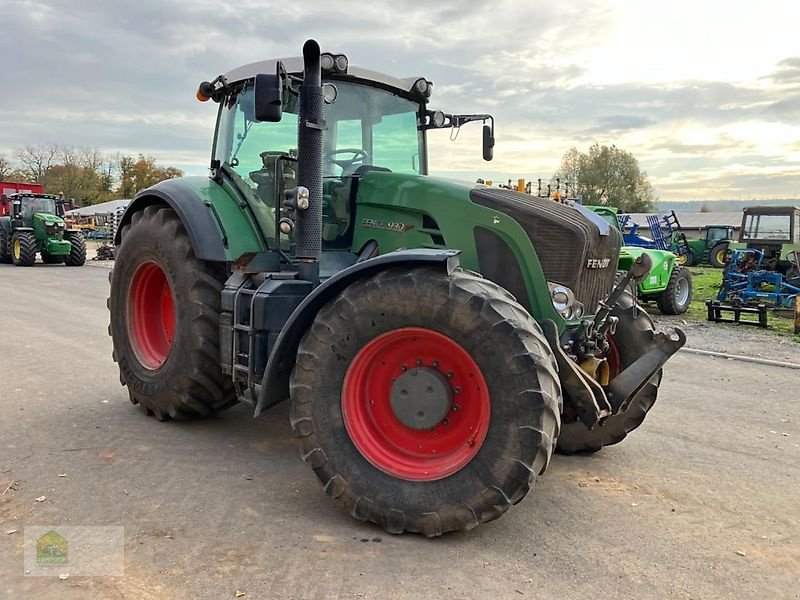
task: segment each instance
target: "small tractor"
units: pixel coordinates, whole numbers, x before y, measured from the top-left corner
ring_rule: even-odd
[[[39,193],[30,193],[24,192],[1,196],[0,202],[7,212],[6,216],[0,217],[0,263],[13,263],[18,266],[32,266],[35,262],[37,253],[41,255],[42,261],[47,264],[63,263],[68,266],[83,266],[86,259],[86,246],[82,233],[78,230],[68,228],[64,218],[64,204],[58,196]]]
[[[729,247],[734,238],[734,227],[726,225],[710,225],[702,229],[705,237],[697,239],[685,239],[688,250],[683,259],[683,266],[691,266],[699,264],[708,264],[717,268],[724,268],[728,259]]]
[[[704,229],[705,237],[698,239],[688,239],[685,234],[674,211],[668,214],[648,215],[647,219],[651,234],[650,238],[642,236],[638,233],[639,225],[631,222],[631,215],[619,214],[620,226],[624,232],[626,228],[631,227],[624,235],[625,246],[672,251],[676,255],[679,265],[688,267],[698,264],[708,264],[717,268],[723,268],[727,259],[728,248],[733,239],[734,228],[726,225],[711,225]]]
[[[687,312],[693,295],[693,282],[691,273],[678,263],[678,258],[673,252],[665,250],[626,245],[621,250],[618,265],[619,269],[627,271],[642,254],[646,251],[652,262],[651,272],[637,284],[637,295],[642,302],[655,301],[662,314],[677,315]],[[622,226],[617,208],[597,205],[585,207],[596,213],[622,233]]]
[[[429,178],[427,134],[483,122],[483,159],[493,158],[494,119],[488,114],[453,114],[427,108],[433,84],[423,77],[402,79],[352,66],[344,54],[321,53],[318,43],[308,40],[301,58],[255,62],[200,84],[196,97],[219,104],[209,176],[170,179],[138,193],[119,222],[109,302],[113,354],[131,401],[159,420],[196,418],[242,403],[254,405],[256,417],[287,398],[302,457],[314,470],[325,491],[357,519],[377,523],[391,533],[418,532],[428,536],[468,529],[496,518],[522,499],[549,464],[552,452],[589,453],[619,442],[640,425],[655,401],[665,362],[686,342],[683,332],[659,333],[628,291],[630,280],[646,278],[651,263],[645,254],[624,275],[616,273],[622,236],[592,212],[515,191]]]

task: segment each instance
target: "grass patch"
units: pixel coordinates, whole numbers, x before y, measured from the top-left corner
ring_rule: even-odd
[[[707,317],[707,309],[705,302],[709,299],[716,300],[722,281],[722,270],[710,267],[689,267],[693,280],[693,299],[685,316],[692,319],[705,321]],[[792,336],[795,342],[800,343],[800,334],[794,335],[794,321],[793,316],[785,316],[768,308],[767,313],[769,328],[779,334]]]

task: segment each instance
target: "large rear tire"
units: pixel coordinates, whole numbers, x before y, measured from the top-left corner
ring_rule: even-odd
[[[658,371],[631,402],[625,412],[610,416],[590,430],[579,421],[563,423],[558,440],[557,451],[562,454],[587,453],[597,452],[605,446],[616,444],[624,440],[629,433],[640,426],[656,400],[662,372]],[[613,375],[621,371],[651,349],[655,327],[650,317],[640,306],[636,305],[630,293],[626,293],[617,307],[611,313],[619,318],[615,333],[610,340],[612,348],[608,357]]]
[[[86,243],[83,234],[80,232],[67,232],[65,235],[65,239],[69,241],[71,245],[70,253],[64,259],[65,266],[84,266],[86,259]]]
[[[729,242],[720,242],[714,246],[710,252],[709,261],[712,266],[716,268],[724,268],[728,261]]]
[[[549,462],[560,427],[561,393],[554,358],[538,325],[503,289],[478,276],[458,269],[451,274],[435,268],[394,268],[355,283],[321,309],[300,344],[291,380],[292,426],[300,438],[302,457],[312,466],[328,495],[336,499],[354,518],[377,523],[391,533],[418,532],[430,537],[454,530],[467,530],[498,517],[525,496]],[[441,404],[416,405],[427,394],[440,394]],[[414,409],[404,416],[401,411],[410,406]]]
[[[692,299],[693,293],[693,280],[690,272],[682,267],[675,265],[671,274],[666,290],[657,296],[656,299],[659,310],[664,314],[671,315],[677,315],[685,313],[688,309]]]
[[[13,262],[12,257],[10,245],[10,237],[4,230],[0,229],[0,263],[7,264]]]
[[[109,300],[110,322],[109,332],[113,340],[113,358],[119,365],[121,382],[128,387],[131,402],[142,406],[159,420],[193,418],[224,409],[236,403],[232,382],[222,372],[219,357],[219,320],[221,292],[226,276],[225,265],[198,260],[195,256],[186,229],[172,209],[164,206],[150,206],[133,215],[130,223],[123,228],[113,271],[110,275],[111,287]]]
[[[684,253],[676,253],[676,264],[685,267],[689,267],[694,265],[696,261],[695,255],[692,249],[688,247]]]
[[[13,261],[16,266],[21,266],[28,267],[34,265],[37,252],[37,245],[35,237],[33,233],[29,231],[18,231],[13,233],[12,238],[12,253]]]

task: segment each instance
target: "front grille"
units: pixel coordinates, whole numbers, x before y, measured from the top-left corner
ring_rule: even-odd
[[[601,236],[597,225],[572,207],[547,199],[509,190],[497,189],[474,189],[469,193],[472,202],[503,213],[515,219],[526,232],[536,252],[547,280],[567,286],[574,291],[577,298],[591,312],[613,287],[622,240],[618,231],[612,227],[606,236]],[[591,259],[609,260],[605,268],[586,268]]]

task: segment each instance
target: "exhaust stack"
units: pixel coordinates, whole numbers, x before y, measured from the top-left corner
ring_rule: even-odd
[[[316,40],[310,39],[303,45],[304,77],[300,92],[300,99],[298,137],[298,185],[307,188],[309,192],[308,209],[298,211],[295,254],[299,264],[299,274],[301,278],[311,281],[316,286],[319,281],[319,264],[321,253],[322,231],[322,168],[323,154],[324,108],[321,80],[320,47]]]

